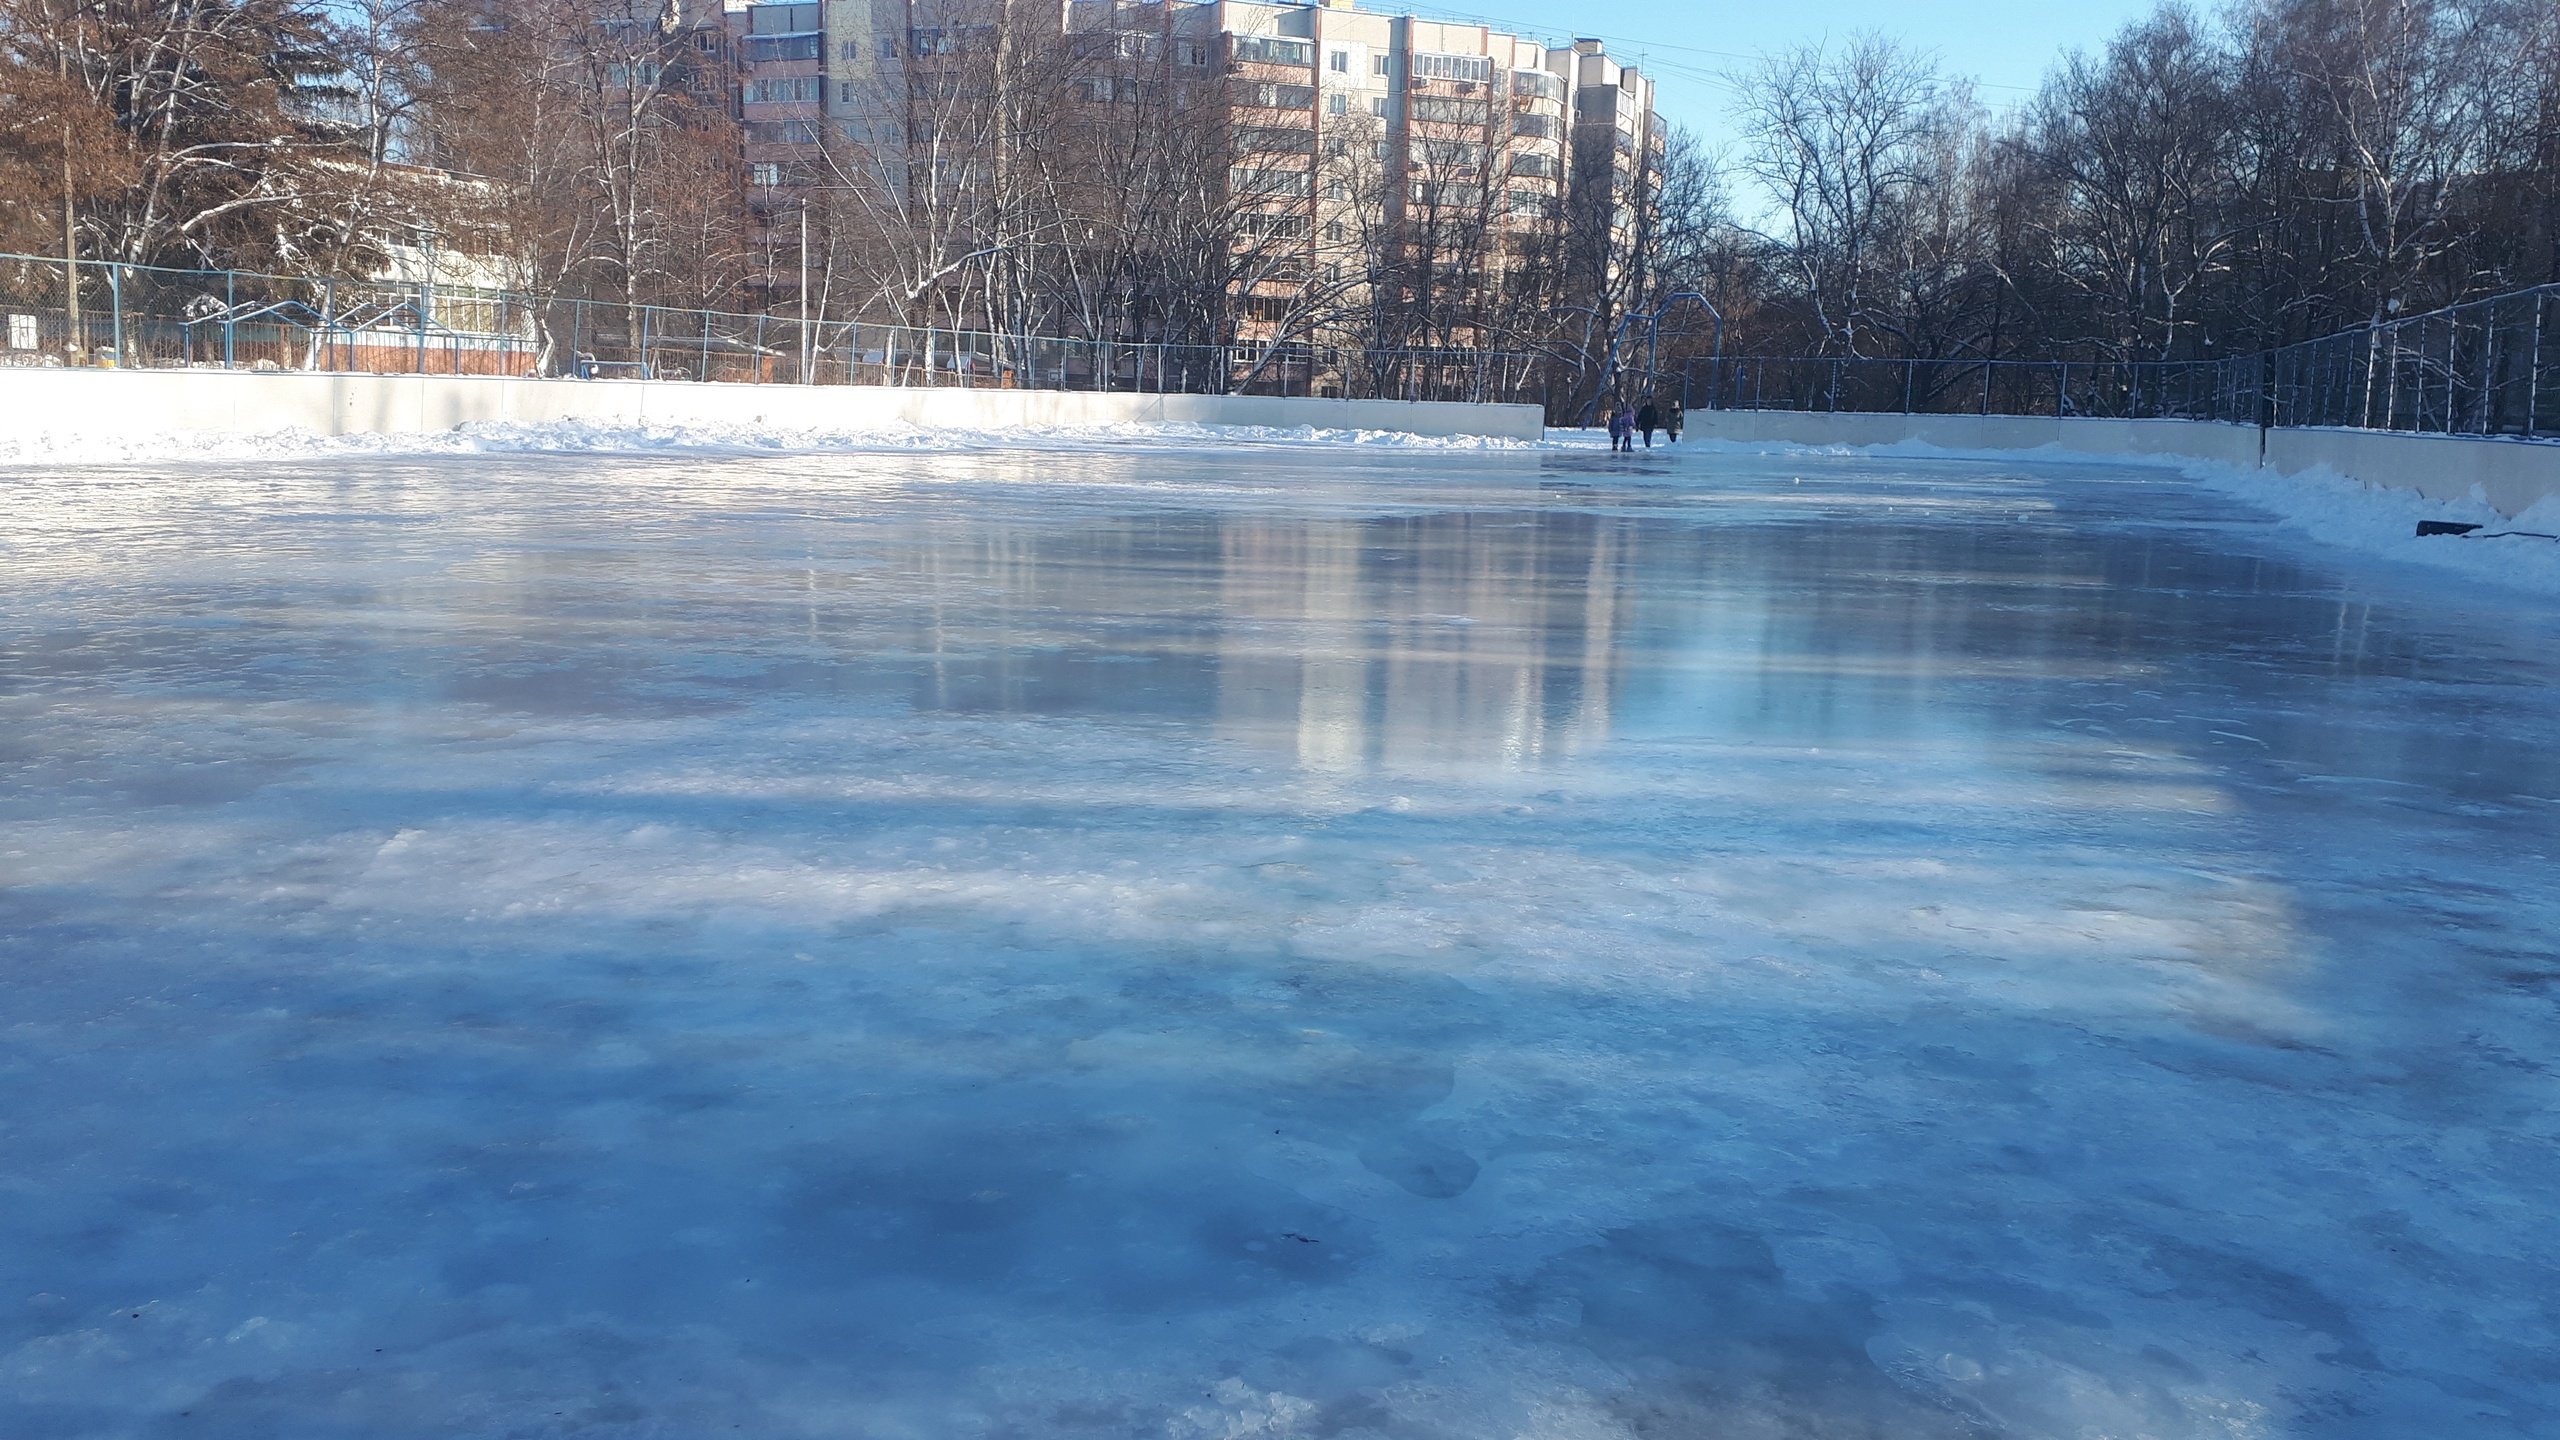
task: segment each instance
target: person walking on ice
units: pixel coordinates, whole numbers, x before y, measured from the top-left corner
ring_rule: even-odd
[[[1635,427],[1642,433],[1645,449],[1652,449],[1654,433],[1661,428],[1661,416],[1659,408],[1653,400],[1647,399],[1635,415]]]

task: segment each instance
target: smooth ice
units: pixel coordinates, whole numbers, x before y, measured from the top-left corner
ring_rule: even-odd
[[[1397,1440],[2549,1436],[2559,1432],[2560,618],[2547,603],[2351,560],[2162,472],[2022,462],[1129,446],[926,455],[362,458],[5,472],[0,567],[0,1435],[39,1437],[1374,1437]]]

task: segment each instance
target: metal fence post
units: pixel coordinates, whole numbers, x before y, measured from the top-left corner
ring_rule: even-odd
[[[124,316],[121,278],[122,266],[111,264],[108,268],[111,297],[112,325],[111,333],[114,356],[113,364],[120,369],[124,364]]]
[[[236,289],[237,271],[225,271],[226,289],[223,348],[225,369],[236,368]]]
[[[2488,434],[2494,432],[2494,397],[2497,388],[2495,374],[2498,334],[2496,305],[2494,300],[2484,306],[2488,318],[2481,328],[2481,381],[2475,433]]]
[[[2544,309],[2550,297],[2538,294],[2533,301],[2532,337],[2527,357],[2527,392],[2524,433],[2529,439],[2538,433],[2539,398],[2544,328]]]

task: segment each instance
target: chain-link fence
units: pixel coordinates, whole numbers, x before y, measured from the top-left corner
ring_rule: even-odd
[[[2255,360],[2187,363],[2123,363],[1775,357],[1726,357],[1687,361],[1678,375],[1681,402],[1691,408],[1890,413],[2224,420],[2256,423],[2258,404]]]
[[[1696,358],[1661,378],[1690,408],[2183,419],[2298,427],[2334,427],[2538,439],[2560,439],[2560,286],[2547,286],[2385,322],[2268,352],[2228,358],[2167,362],[2124,362],[1767,357]]]
[[[1301,395],[1574,406],[1573,358],[1476,349],[1372,349],[1285,341],[1209,345],[912,327],[562,298],[430,283],[329,280],[0,255],[0,366],[79,365],[840,385],[935,386],[1169,393]],[[2254,356],[2165,362],[1715,356],[1692,358],[1645,379],[1691,408],[2176,419],[2560,439],[2560,284],[2385,322]]]
[[[2286,426],[2321,426],[2529,438],[2560,438],[2560,284],[2510,294],[2338,334],[2273,352],[2264,367],[2271,423]]]
[[[982,330],[926,328],[563,298],[437,284],[295,278],[234,271],[188,271],[0,254],[0,366],[79,365],[840,385],[933,386],[1537,403],[1543,399],[1539,356],[1477,349],[1377,349],[1278,341],[1209,345],[1140,340],[1059,338]]]

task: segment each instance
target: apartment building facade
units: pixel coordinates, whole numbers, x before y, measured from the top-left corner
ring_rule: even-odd
[[[1535,267],[1571,272],[1567,283],[1599,293],[1623,287],[1635,263],[1663,140],[1650,79],[1591,39],[1558,45],[1477,25],[1365,10],[1348,0],[729,0],[752,196],[776,224],[818,189],[899,185],[934,153],[953,88],[1023,83],[1032,44],[1053,44],[1072,66],[1071,97],[1092,108],[1133,101],[1223,158],[1224,203],[1234,243],[1227,284],[1236,340],[1476,347],[1496,341],[1485,300]],[[848,153],[893,163],[847,164]]]

